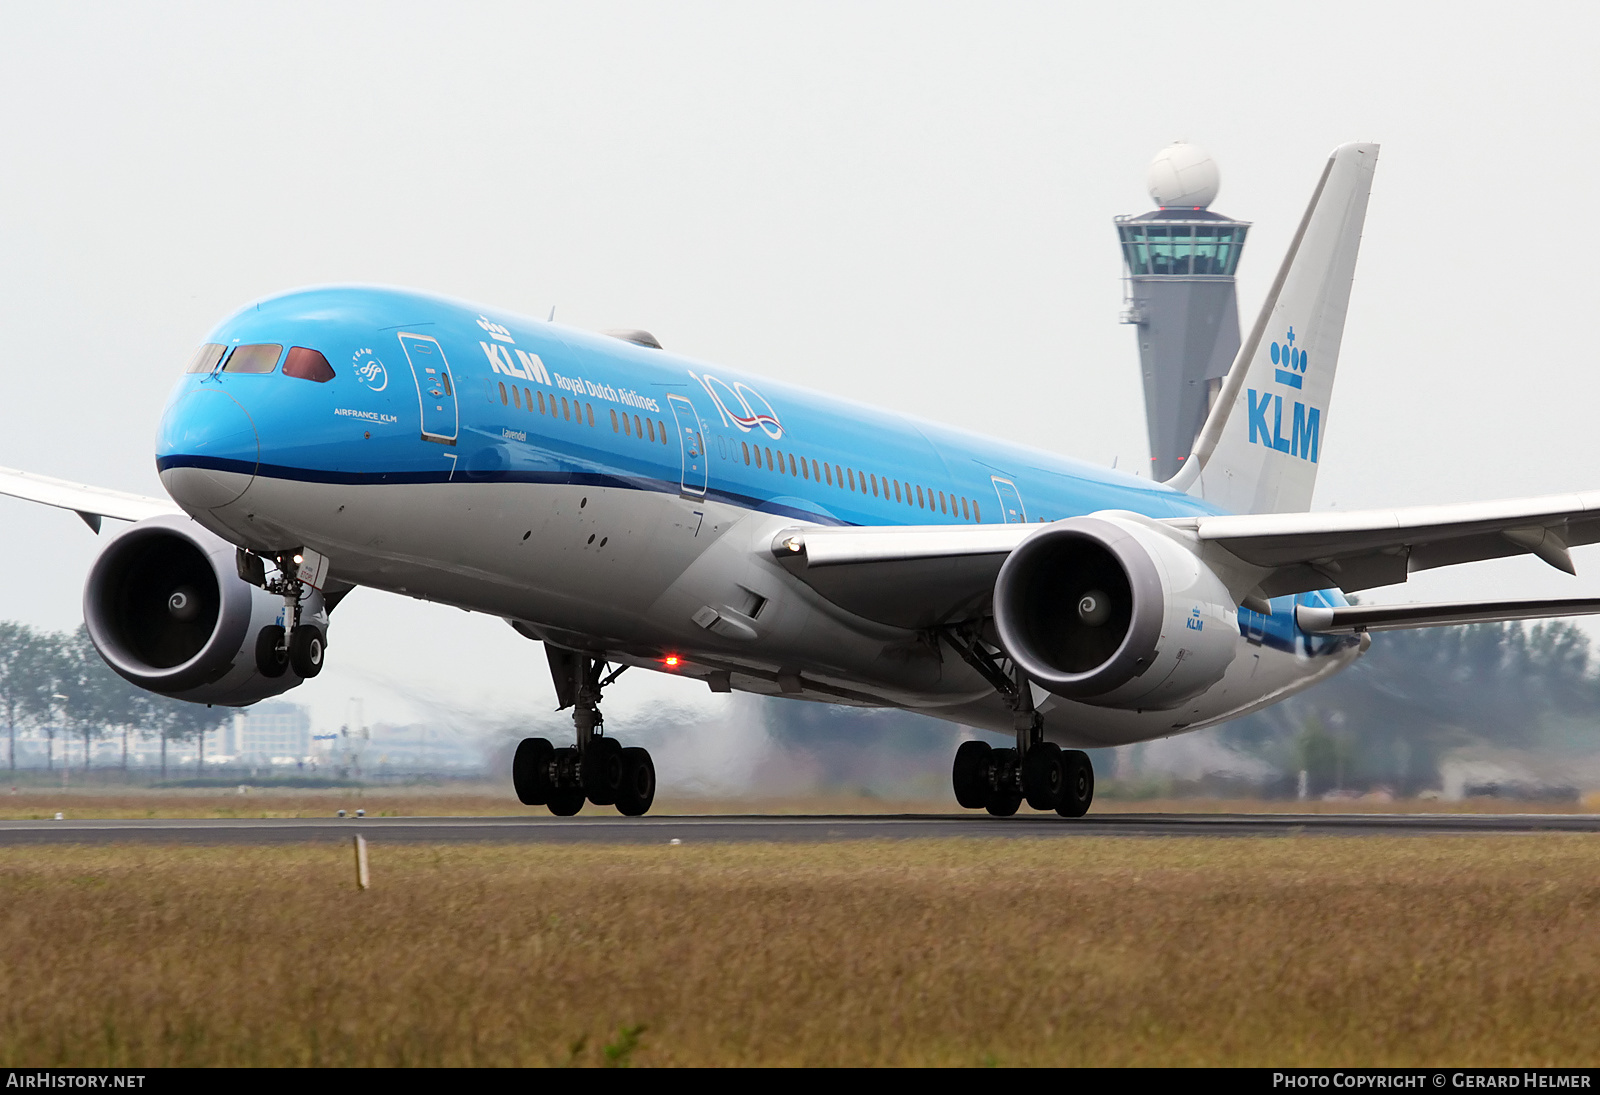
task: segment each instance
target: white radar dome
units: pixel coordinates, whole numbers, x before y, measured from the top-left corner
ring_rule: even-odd
[[[1194,144],[1179,141],[1162,150],[1151,163],[1147,175],[1147,186],[1153,201],[1160,207],[1205,208],[1215,199],[1220,185],[1220,174],[1216,162],[1204,148]]]

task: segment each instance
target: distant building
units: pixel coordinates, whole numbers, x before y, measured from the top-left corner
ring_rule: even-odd
[[[270,759],[276,757],[303,758],[311,752],[311,721],[307,709],[295,704],[283,702],[263,702],[245,709],[233,728],[234,741],[228,751],[241,758]]]
[[[1162,151],[1149,167],[1148,188],[1159,209],[1141,215],[1115,217],[1127,275],[1127,301],[1122,322],[1136,325],[1146,408],[1152,478],[1162,482],[1174,476],[1186,458],[1241,343],[1234,276],[1250,225],[1209,211],[1221,180],[1212,156],[1196,145],[1179,142]]]

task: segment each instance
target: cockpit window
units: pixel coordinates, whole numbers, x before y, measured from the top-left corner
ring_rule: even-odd
[[[251,344],[236,347],[223,366],[223,373],[271,373],[276,366],[282,351],[282,344]]]
[[[309,380],[320,383],[326,383],[334,378],[335,373],[323,354],[315,350],[303,347],[296,346],[290,348],[283,369],[283,375]]]
[[[221,344],[204,344],[197,350],[186,370],[187,373],[208,373],[213,370],[226,351],[226,346]]]

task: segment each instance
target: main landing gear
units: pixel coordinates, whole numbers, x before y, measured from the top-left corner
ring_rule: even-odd
[[[1018,762],[1019,750],[1010,748],[994,749],[987,742],[967,741],[958,748],[951,777],[959,805],[971,809],[983,808],[996,817],[1014,815],[1024,800],[1033,810],[1054,811],[1064,817],[1082,817],[1092,803],[1094,778],[1090,758],[1080,750],[1063,750],[1052,742],[1040,740],[1030,743]]]
[[[512,765],[513,784],[519,800],[526,805],[545,805],[557,817],[577,814],[586,800],[598,806],[613,805],[625,816],[643,816],[653,804],[656,785],[655,769],[648,751],[639,747],[623,748],[616,739],[605,735],[599,706],[602,690],[627,668],[622,666],[601,679],[607,667],[605,661],[574,652],[560,650],[546,646],[561,708],[572,707],[577,740],[574,746],[557,748],[545,738],[527,738],[519,744]]]
[[[1035,810],[1056,812],[1064,817],[1083,817],[1093,799],[1094,778],[1091,760],[1084,751],[1064,750],[1043,738],[1043,716],[1033,708],[1031,686],[1018,666],[1008,675],[973,633],[953,629],[944,635],[958,654],[989,681],[1013,709],[1016,747],[997,749],[982,741],[967,741],[958,748],[953,764],[952,781],[957,802],[966,809],[986,809],[992,816],[1003,817],[1014,815],[1024,800]]]

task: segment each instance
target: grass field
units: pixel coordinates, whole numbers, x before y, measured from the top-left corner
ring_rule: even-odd
[[[553,846],[371,846],[373,889],[356,891],[348,847],[7,847],[0,852],[0,1065],[1001,1064],[1593,1064],[1600,979],[1600,843],[1585,835],[1501,837],[957,840],[799,845]]]

